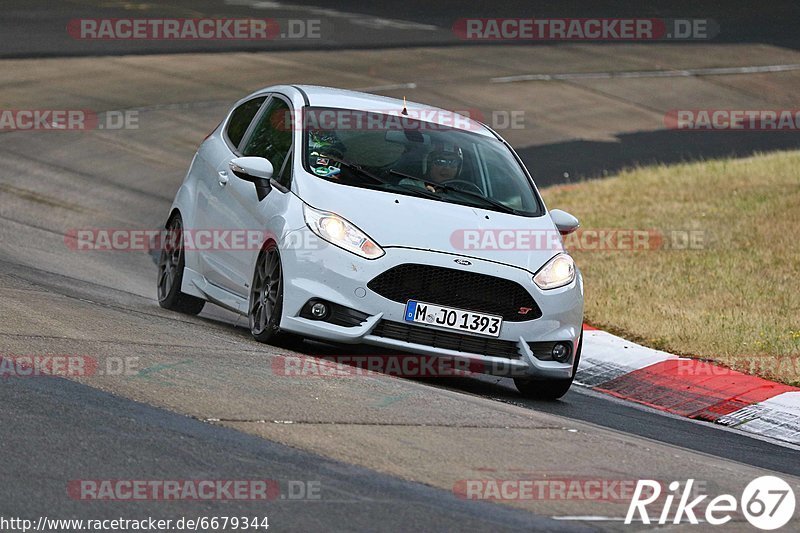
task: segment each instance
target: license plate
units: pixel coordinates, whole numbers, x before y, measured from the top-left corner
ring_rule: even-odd
[[[405,321],[472,333],[486,336],[499,337],[502,322],[502,317],[415,301],[408,301],[405,313]]]

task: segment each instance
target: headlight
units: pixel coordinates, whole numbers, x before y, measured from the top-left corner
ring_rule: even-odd
[[[334,245],[367,259],[376,259],[385,254],[384,250],[367,235],[354,225],[345,219],[333,213],[319,210],[304,205],[304,218],[310,229],[318,236]]]
[[[556,288],[566,285],[572,282],[575,278],[576,273],[574,261],[571,256],[562,253],[554,257],[547,263],[540,270],[533,278],[533,280],[539,288],[544,290]]]

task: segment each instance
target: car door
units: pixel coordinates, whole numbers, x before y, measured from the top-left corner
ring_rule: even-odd
[[[227,196],[223,194],[228,174],[220,175],[220,168],[238,154],[239,146],[261,107],[267,99],[269,95],[262,95],[250,99],[240,104],[232,111],[219,135],[214,135],[201,145],[193,168],[197,181],[197,208],[192,229],[196,231],[195,248],[200,273],[208,280],[216,283],[224,277],[219,271],[223,264],[220,260],[217,248],[209,243],[211,235],[206,235],[221,230],[220,221],[221,212],[228,208],[225,202]]]
[[[282,196],[288,192],[278,181],[292,148],[291,107],[283,97],[273,94],[262,106],[244,136],[237,150],[221,161],[218,168],[219,186],[218,193],[219,207],[214,214],[220,229],[232,231],[222,247],[214,252],[214,270],[208,277],[209,281],[243,297],[247,297],[252,275],[251,271],[255,256],[259,251],[258,245],[263,242],[266,235],[278,230],[269,227],[269,218],[279,210],[275,203],[282,205],[285,201]],[[254,184],[238,177],[230,171],[230,161],[241,156],[263,157],[271,162],[273,168],[272,191],[260,200]]]

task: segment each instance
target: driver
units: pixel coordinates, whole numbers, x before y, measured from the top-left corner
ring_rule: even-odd
[[[463,164],[463,157],[461,149],[457,146],[452,145],[441,149],[432,151],[428,154],[426,178],[430,181],[436,183],[442,183],[457,179],[461,171]]]
[[[424,179],[429,182],[424,187],[431,192],[437,192],[436,184],[443,184],[446,182],[458,179],[463,166],[463,155],[460,147],[447,143],[436,148],[427,155],[426,162],[426,169],[424,175]],[[422,183],[418,181],[409,179],[404,179],[400,181],[400,185],[411,185],[422,188]]]

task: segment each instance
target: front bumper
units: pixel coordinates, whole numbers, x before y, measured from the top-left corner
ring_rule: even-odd
[[[446,356],[478,364],[492,374],[562,379],[572,377],[573,359],[578,346],[583,321],[583,289],[580,271],[571,285],[543,292],[533,282],[531,273],[523,269],[457,254],[405,248],[385,248],[386,255],[374,260],[367,260],[318,239],[313,250],[286,244],[309,241],[306,235],[292,235],[292,233],[311,233],[305,228],[289,233],[280,247],[285,277],[283,311],[280,329],[307,337],[342,343],[362,343],[429,356]],[[385,298],[366,287],[369,281],[389,269],[405,263],[415,263],[469,271],[514,281],[529,291],[543,313],[540,318],[521,322],[504,321],[498,340],[516,343],[518,358],[497,357],[484,354],[443,348],[380,336],[373,333],[381,320],[404,325],[405,305]],[[302,306],[311,298],[319,298],[366,313],[370,316],[358,326],[344,327],[299,316]],[[570,360],[565,363],[536,359],[528,342],[569,341],[574,347]],[[466,267],[455,263],[455,259],[467,257],[472,264]]]

